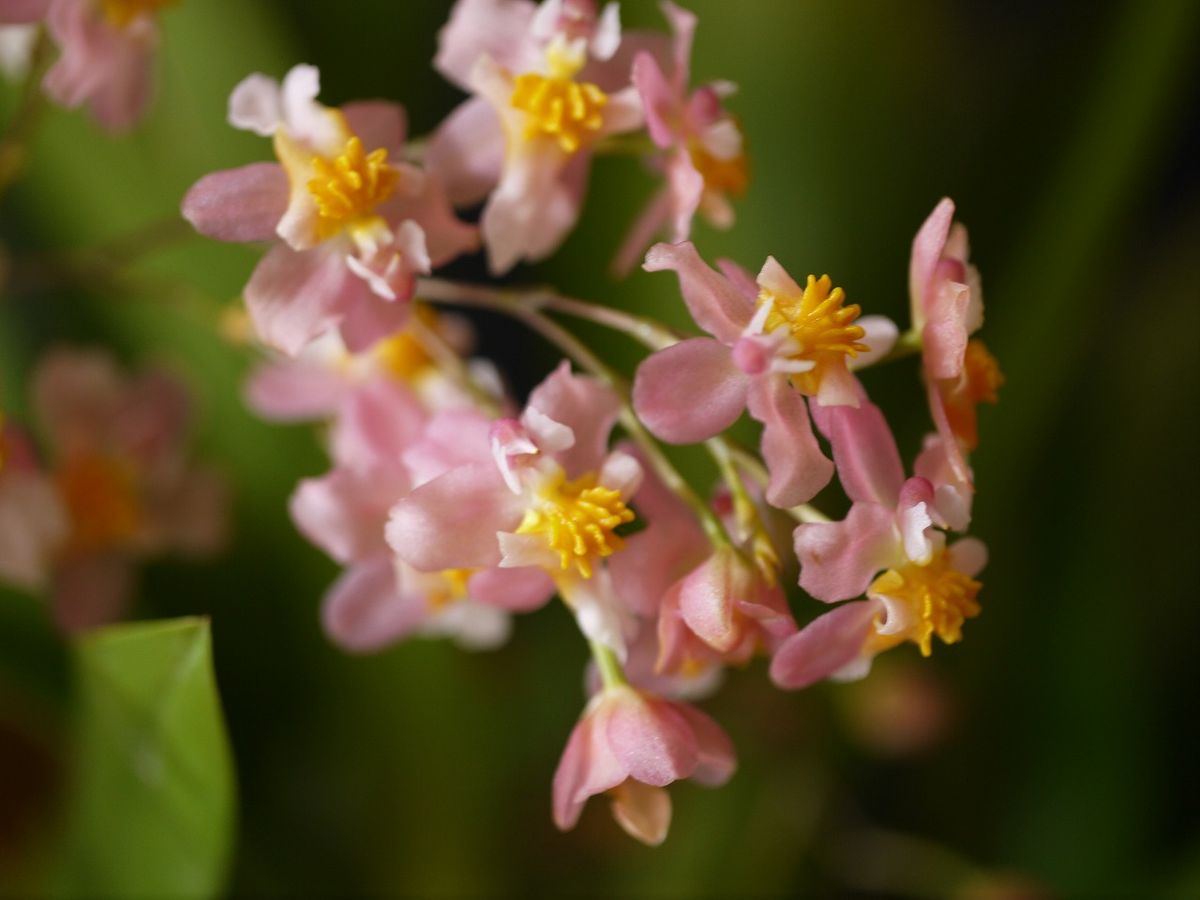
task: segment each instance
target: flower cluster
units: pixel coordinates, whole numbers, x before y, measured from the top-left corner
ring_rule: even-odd
[[[92,627],[118,618],[129,601],[136,562],[171,552],[193,557],[211,555],[222,543],[225,527],[225,493],[218,475],[189,461],[186,445],[189,415],[188,395],[182,385],[162,372],[152,370],[135,377],[123,376],[110,357],[100,352],[59,349],[45,355],[31,380],[31,402],[44,454],[18,426],[5,420],[0,438],[0,578],[30,591],[50,590],[53,618],[67,632]]]
[[[272,140],[276,159],[205,176],[185,196],[182,214],[202,233],[222,240],[270,244],[243,292],[254,336],[274,354],[249,379],[248,402],[269,419],[325,423],[332,469],[297,486],[289,506],[298,529],[346,569],[325,595],[323,620],[330,637],[351,652],[374,651],[414,634],[451,636],[467,647],[495,647],[509,634],[511,616],[562,598],[591,649],[590,696],[554,776],[553,815],[561,829],[574,826],[588,797],[607,793],[621,827],[648,844],[664,840],[672,813],[666,785],[684,778],[720,785],[735,771],[734,749],[720,727],[690,703],[715,690],[725,669],[767,655],[772,680],[783,689],[865,675],[875,654],[907,641],[929,656],[934,638],[956,643],[965,620],[978,614],[983,545],[965,536],[975,489],[967,455],[977,447],[976,405],[995,400],[1000,370],[973,333],[982,322],[980,286],[950,200],[942,201],[916,235],[910,274],[912,325],[904,334],[883,316],[866,316],[828,276],[795,279],[771,256],[756,276],[727,260],[711,268],[688,237],[696,214],[726,228],[748,172],[741,127],[724,106],[729,84],[689,85],[694,15],[664,1],[670,33],[623,32],[615,2],[601,9],[591,0],[458,0],[440,36],[435,68],[470,95],[425,141],[407,141],[403,109],[385,101],[322,106],[316,68],[297,65],[281,81],[253,74],[233,89],[229,122]],[[621,246],[614,268],[674,272],[686,307],[705,336],[684,337],[650,320],[548,291],[492,288],[432,278],[436,268],[482,247],[495,275],[551,255],[578,221],[595,154],[639,151],[663,183]],[[435,308],[442,303],[491,308],[527,323],[569,356],[520,404],[489,364],[471,358],[471,325]],[[908,478],[884,414],[870,400],[857,372],[918,351],[933,427]],[[625,332],[652,350],[629,387],[551,314],[582,316]],[[722,479],[707,499],[679,474],[661,443],[704,443]],[[798,567],[800,588],[821,602],[842,604],[800,628],[784,588]],[[851,504],[844,519],[833,522],[810,504],[836,475]],[[758,452],[739,446],[728,432],[745,412],[762,426]]]

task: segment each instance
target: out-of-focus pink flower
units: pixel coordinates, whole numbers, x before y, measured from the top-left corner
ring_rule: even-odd
[[[66,539],[69,526],[66,510],[52,478],[40,465],[27,439],[15,426],[0,417],[0,578],[25,590],[40,591],[47,583],[52,569],[54,554]]]
[[[44,85],[47,94],[58,103],[73,108],[86,103],[97,122],[109,131],[124,131],[133,126],[145,111],[152,93],[154,55],[158,42],[157,13],[177,0],[51,0],[42,4],[28,2],[14,4],[31,11],[40,5],[46,8],[45,24],[61,51],[59,58],[46,74]]]
[[[723,99],[735,89],[727,81],[704,85],[689,93],[690,59],[696,16],[668,1],[661,4],[663,11],[671,25],[674,37],[673,65],[668,74],[653,54],[643,51],[635,58],[632,79],[642,100],[651,140],[666,153],[660,165],[666,182],[633,225],[614,262],[614,269],[620,276],[628,272],[660,231],[669,226],[672,242],[681,242],[689,238],[692,220],[698,211],[717,228],[729,228],[735,217],[729,198],[743,196],[749,179],[742,131],[735,119],[723,107]]]
[[[632,613],[616,595],[604,561],[623,546],[617,530],[635,517],[627,503],[641,483],[641,466],[627,453],[607,451],[607,438],[620,406],[617,396],[594,378],[573,375],[565,362],[533,392],[519,420],[500,420],[491,427],[491,460],[461,463],[416,488],[393,508],[387,531],[388,541],[400,559],[424,572],[455,568],[528,568],[549,574],[587,636],[610,647],[623,659],[633,628]]]
[[[492,272],[504,273],[522,259],[536,261],[549,255],[561,244],[577,219],[585,191],[592,145],[605,137],[635,129],[642,124],[641,102],[629,79],[629,52],[638,42],[623,41],[615,2],[598,14],[594,0],[545,0],[538,8],[526,0],[459,0],[441,34],[435,65],[448,78],[474,95],[449,116],[432,139],[427,156],[430,169],[444,177],[454,203],[469,204],[488,198],[480,222]]]
[[[670,795],[663,789],[674,781],[689,778],[713,787],[727,782],[736,767],[735,753],[727,736],[711,718],[689,705],[667,701],[624,685],[604,688],[592,698],[570,737],[553,779],[553,814],[556,825],[564,830],[574,827],[588,798],[606,792],[611,796],[614,818],[631,836],[651,846],[660,845],[668,833],[671,815]]]
[[[135,561],[166,552],[197,556],[213,553],[224,539],[226,498],[223,483],[213,472],[191,464],[187,454],[188,400],[184,388],[165,374],[152,371],[132,379],[121,374],[108,355],[59,349],[46,355],[32,378],[33,406],[50,450],[49,471],[67,524],[52,553],[53,610],[60,627],[72,631],[104,623],[120,615],[128,598]]]
[[[201,233],[223,240],[245,242],[277,239],[255,271],[245,289],[247,308],[262,341],[292,356],[319,334],[336,328],[351,351],[364,349],[404,324],[416,277],[478,245],[475,229],[455,219],[437,179],[402,161],[406,126],[404,112],[397,104],[365,101],[334,110],[317,103],[318,70],[304,65],[293,68],[281,84],[263,75],[251,75],[237,86],[230,97],[229,119],[234,126],[273,138],[279,164],[259,163],[208,175],[191,188],[183,202],[183,214]]]
[[[1003,380],[997,362],[981,341],[968,340],[983,324],[983,300],[978,270],[970,263],[966,227],[953,222],[954,202],[944,197],[923,224],[914,239],[909,274],[913,329],[921,334],[924,366],[931,414],[943,443],[946,459],[958,480],[968,485],[972,480],[965,453],[977,446],[976,407],[981,402],[997,402],[996,392]]]
[[[632,398],[638,415],[657,436],[674,444],[706,440],[733,424],[745,408],[763,425],[762,452],[771,475],[765,497],[774,505],[787,508],[807,501],[829,481],[834,468],[821,452],[812,431],[805,396],[820,406],[857,405],[858,393],[846,359],[861,354],[869,359],[887,352],[894,329],[882,316],[858,319],[858,305],[844,305],[844,293],[825,278],[810,277],[803,289],[769,256],[755,283],[739,270],[726,266],[731,279],[704,264],[692,243],[658,244],[648,252],[645,267],[648,271],[675,270],[684,299],[696,323],[714,337],[688,339],[651,355],[638,369]]]
[[[39,22],[46,16],[51,0],[0,0],[0,24],[27,24]]]
[[[783,687],[798,688],[827,677],[851,678],[864,676],[874,654],[909,639],[929,655],[934,634],[948,644],[960,640],[963,621],[980,613],[976,598],[981,586],[974,578],[987,560],[982,543],[968,537],[948,547],[941,527],[948,526],[937,501],[939,486],[920,476],[905,480],[898,450],[881,411],[863,398],[858,407],[838,407],[822,411],[818,421],[831,443],[840,479],[853,505],[843,521],[801,524],[795,531],[795,549],[801,565],[800,584],[812,596],[829,603],[868,594],[866,601],[845,604],[816,620],[781,645],[772,662],[772,678]]]

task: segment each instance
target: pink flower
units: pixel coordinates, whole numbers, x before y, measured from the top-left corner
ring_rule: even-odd
[[[634,224],[613,265],[616,272],[622,275],[630,270],[652,240],[665,226],[670,226],[672,242],[678,243],[689,238],[693,218],[699,210],[715,227],[728,228],[734,223],[734,213],[728,197],[744,195],[749,178],[742,131],[735,119],[722,107],[722,99],[733,91],[735,86],[724,82],[704,85],[688,94],[691,49],[697,16],[667,1],[660,4],[674,33],[674,60],[669,76],[653,54],[643,51],[635,58],[632,79],[643,102],[650,138],[665,154],[661,166],[666,182]]]
[[[891,323],[881,317],[869,317],[856,324],[858,305],[844,306],[844,294],[826,278],[810,277],[803,289],[769,256],[755,283],[735,267],[726,265],[726,276],[715,272],[702,261],[691,242],[675,244],[657,244],[646,256],[647,271],[673,270],[677,273],[684,299],[696,323],[714,337],[691,338],[657,352],[640,365],[632,392],[635,409],[650,430],[665,441],[688,444],[710,438],[732,425],[746,408],[763,425],[762,450],[771,475],[765,497],[774,505],[787,508],[807,501],[829,481],[834,468],[820,451],[810,425],[805,396],[824,407],[859,402],[846,358],[863,354],[869,358],[887,351],[887,341],[868,334],[891,334]]]
[[[191,464],[186,453],[188,402],[184,387],[162,373],[150,372],[132,379],[122,375],[109,357],[99,353],[59,350],[45,356],[33,377],[33,405],[51,450],[51,476],[67,521],[66,533],[53,551],[53,609],[59,625],[70,632],[107,622],[120,615],[132,586],[134,562],[170,551],[196,556],[213,553],[223,540],[226,507],[224,486],[214,473]]]
[[[427,152],[430,170],[444,176],[454,202],[468,205],[488,197],[480,223],[492,271],[501,274],[523,259],[535,261],[546,257],[560,245],[578,218],[586,185],[592,145],[605,137],[635,129],[643,122],[637,90],[628,84],[628,60],[617,53],[623,44],[615,2],[598,15],[593,0],[545,0],[539,8],[524,0],[459,0],[440,36],[436,66],[444,75],[475,96],[454,111],[437,131]]]
[[[44,588],[50,576],[55,552],[67,538],[69,526],[67,512],[51,475],[42,469],[29,443],[22,433],[9,422],[0,420],[0,578],[25,590],[38,592]]]
[[[51,0],[0,0],[0,24],[27,24],[39,22],[46,16]]]
[[[592,698],[571,735],[554,776],[553,811],[555,824],[564,831],[575,826],[588,798],[608,791],[612,799],[614,819],[633,837],[651,846],[661,844],[668,832],[671,815],[670,797],[664,788],[674,781],[689,778],[713,787],[728,781],[737,765],[730,740],[713,720],[690,705],[667,701],[627,686],[607,687]]]
[[[844,521],[802,524],[795,530],[795,549],[801,565],[800,586],[820,601],[835,602],[867,594],[867,601],[846,604],[820,617],[782,644],[772,662],[772,678],[783,687],[799,688],[826,677],[862,677],[876,653],[909,639],[929,655],[934,634],[948,644],[960,640],[962,622],[980,612],[975,598],[981,587],[973,578],[983,567],[987,554],[981,542],[967,537],[947,548],[944,534],[936,528],[949,525],[940,509],[938,486],[921,476],[905,479],[895,442],[880,410],[864,399],[857,408],[841,407],[825,410],[818,421],[831,442],[840,479],[853,504]]]
[[[620,402],[610,389],[590,377],[574,376],[565,362],[532,393],[520,420],[499,420],[491,428],[491,460],[461,463],[416,488],[393,508],[387,530],[388,541],[400,559],[423,572],[460,568],[528,568],[549,574],[588,637],[608,645],[622,658],[633,628],[632,615],[615,593],[604,561],[623,546],[617,529],[634,519],[627,502],[640,485],[641,467],[628,453],[606,451],[608,433],[616,418]]]
[[[45,76],[44,87],[48,95],[58,103],[73,108],[86,103],[97,122],[109,131],[123,131],[131,128],[146,110],[152,90],[152,64],[158,41],[157,13],[162,8],[172,4],[172,0],[49,0],[45,22],[51,35],[60,47],[61,55]],[[18,3],[31,9],[40,4]]]
[[[317,103],[318,71],[310,66],[296,66],[280,84],[262,75],[251,75],[236,87],[230,99],[229,119],[234,126],[273,138],[279,163],[259,163],[208,175],[191,188],[183,202],[183,215],[204,235],[238,243],[278,239],[255,270],[245,290],[247,308],[262,341],[292,356],[317,335],[337,328],[348,348],[357,352],[403,325],[416,277],[478,245],[474,229],[455,219],[437,180],[402,161],[406,125],[402,108],[386,102],[361,102],[335,110]]]

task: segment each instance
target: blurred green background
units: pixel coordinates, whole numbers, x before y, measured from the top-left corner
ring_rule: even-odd
[[[202,453],[226,470],[237,494],[235,537],[226,556],[207,566],[159,563],[143,572],[137,617],[207,614],[240,791],[229,894],[466,895],[537,892],[607,896],[689,896],[826,892],[898,896],[976,895],[998,886],[1074,895],[1133,892],[1200,896],[1200,735],[1194,662],[1200,619],[1195,572],[1181,564],[1197,551],[1195,459],[1200,291],[1200,4],[1192,0],[955,3],[950,0],[691,0],[700,17],[693,76],[734,80],[752,161],[752,185],[732,233],[697,232],[705,256],[728,255],[755,269],[771,253],[796,274],[829,272],[865,310],[906,320],[906,265],[912,234],[942,195],[954,196],[984,280],[988,340],[1008,376],[999,407],[983,410],[975,531],[990,547],[981,618],[968,624],[965,641],[922,662],[911,646],[889,655],[869,682],[784,695],[769,686],[762,663],[734,673],[707,707],[735,738],[742,768],[725,789],[672,788],[676,816],[666,845],[653,851],[627,840],[595,799],[576,832],[560,836],[549,819],[549,778],[582,702],[583,645],[560,606],[521,619],[509,646],[480,656],[422,640],[359,659],[332,648],[318,627],[319,598],[337,570],[289,524],[284,501],[297,480],[326,466],[312,429],[261,424],[244,411],[239,386],[252,358],[216,335],[217,310],[237,296],[257,252],[195,239],[169,245],[139,264],[139,290],[118,290],[119,278],[4,292],[0,323],[0,406],[21,417],[25,379],[37,355],[53,342],[104,343],[132,361],[165,360],[196,388]],[[320,65],[326,103],[380,96],[405,102],[415,134],[431,129],[459,96],[428,65],[450,3],[187,0],[165,13],[158,100],[146,124],[126,140],[105,138],[81,114],[50,110],[37,134],[28,175],[2,200],[0,236],[13,260],[70,254],[174,217],[184,190],[204,172],[269,157],[268,143],[224,125],[227,92],[251,70],[279,76],[297,61]],[[0,603],[0,885],[29,886],[67,802],[71,723],[79,694],[69,656],[36,600],[6,591]],[[604,273],[621,234],[653,186],[631,159],[600,160],[581,226],[553,262],[512,276],[683,322],[673,278],[640,274],[616,285]],[[869,374],[866,384],[892,414],[907,454],[926,427],[913,363]],[[509,323],[482,317],[482,344],[525,389],[550,369],[554,356]],[[888,740],[887,723],[916,713],[930,707],[937,727],[910,753]],[[626,24],[662,26],[654,3],[624,2]],[[621,338],[583,331],[628,368],[637,357]],[[463,261],[452,274],[482,279],[479,261]],[[812,616],[817,603],[797,599],[797,616]]]

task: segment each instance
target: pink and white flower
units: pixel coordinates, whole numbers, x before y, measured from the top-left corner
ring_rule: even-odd
[[[638,415],[656,436],[673,443],[692,443],[708,439],[732,425],[746,408],[763,426],[762,451],[771,475],[765,496],[772,505],[790,507],[808,501],[830,480],[834,467],[822,453],[813,434],[805,398],[819,406],[856,405],[859,397],[846,358],[860,355],[868,360],[888,351],[896,329],[883,317],[866,317],[856,324],[858,305],[844,306],[844,293],[827,279],[810,276],[803,289],[769,256],[755,282],[729,263],[722,275],[703,262],[691,243],[654,245],[643,266],[649,271],[671,270],[677,272],[683,297],[696,323],[713,337],[690,338],[653,354],[638,368],[632,398]]]
[[[337,110],[318,104],[319,76],[315,67],[301,65],[292,69],[281,84],[263,75],[250,75],[233,90],[228,116],[233,126],[272,138],[279,163],[259,163],[208,175],[191,188],[183,202],[183,214],[201,233],[223,240],[242,242],[275,240],[244,289],[247,309],[262,341],[292,356],[318,335],[337,328],[347,347],[356,352],[399,329],[406,319],[416,277],[477,246],[475,229],[455,219],[437,179],[402,161],[406,127],[403,108],[383,101],[359,102]]]
[[[603,138],[641,127],[643,110],[635,88],[629,84],[629,52],[639,44],[622,38],[616,2],[598,14],[594,0],[545,0],[539,7],[526,0],[459,0],[440,35],[435,66],[449,79],[474,96],[449,115],[432,140],[427,156],[430,169],[444,178],[455,204],[473,204],[487,198],[480,223],[492,271],[500,275],[520,261],[544,259],[560,245],[578,218],[585,191],[592,147]]]
[[[729,779],[737,766],[734,751],[728,737],[711,718],[688,704],[671,702],[623,685],[606,687],[594,695],[571,734],[553,780],[553,814],[556,825],[564,831],[574,827],[588,798],[605,792],[611,796],[614,819],[632,836],[652,847],[662,843],[668,832],[671,815],[671,802],[665,786],[688,777],[708,786],[719,786]]]
[[[69,527],[67,513],[52,476],[41,466],[31,445],[22,432],[8,421],[0,419],[0,578],[24,590],[38,592],[44,589],[51,575],[55,553],[67,538]]]
[[[606,451],[608,434],[618,414],[619,400],[609,388],[592,378],[573,375],[565,362],[533,392],[519,420],[501,420],[491,425],[491,459],[462,462],[416,488],[393,508],[387,530],[388,542],[401,560],[424,572],[461,568],[523,568],[549,574],[586,636],[610,647],[623,659],[635,626],[631,611],[615,594],[605,560],[623,546],[617,530],[635,517],[627,503],[641,483],[641,467],[630,454]]]

